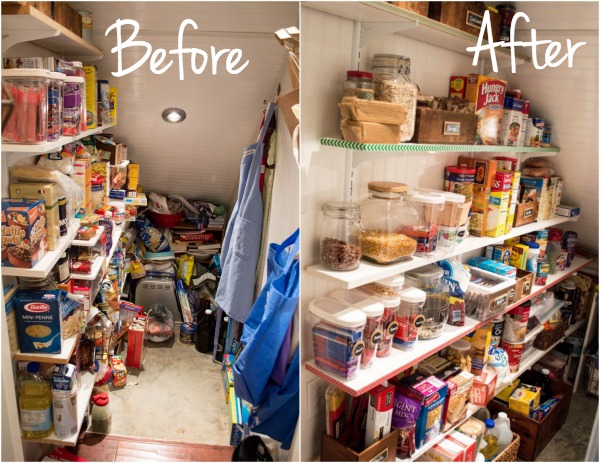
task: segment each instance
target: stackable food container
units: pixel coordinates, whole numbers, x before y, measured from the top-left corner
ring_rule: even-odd
[[[438,236],[441,215],[444,208],[445,202],[444,196],[438,194],[416,191],[408,192],[407,201],[417,208],[419,215],[419,220],[417,224],[411,227],[406,227],[403,232],[417,241],[417,247],[414,256],[429,256],[434,254],[437,248]]]
[[[421,328],[425,322],[425,318],[422,312],[427,296],[425,292],[416,288],[407,288],[400,292],[400,305],[396,317],[398,328],[394,336],[393,343],[394,347],[404,350],[411,350],[416,342]]]
[[[515,284],[515,280],[468,265],[471,276],[468,288],[465,294],[465,305],[466,315],[482,321],[492,317],[502,312],[508,307],[509,295],[511,289]]]
[[[423,315],[424,320],[419,332],[419,339],[432,339],[441,335],[448,318],[449,308],[449,295],[443,284],[442,278],[445,271],[433,263],[405,273],[406,283],[411,286],[420,289],[426,293],[426,301],[419,314]]]

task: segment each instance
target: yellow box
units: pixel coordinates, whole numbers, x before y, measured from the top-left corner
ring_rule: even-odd
[[[505,403],[508,404],[510,397],[515,390],[516,390],[520,383],[520,378],[516,378],[510,385],[508,385],[501,390],[497,395],[496,393],[495,399]]]
[[[510,192],[491,192],[486,223],[486,229],[485,236],[497,237],[506,234],[506,222],[507,220]]]
[[[118,88],[114,87],[109,87],[109,124],[113,125],[117,125],[117,106]]]
[[[131,177],[139,178],[139,174],[140,166],[141,165],[137,164],[130,163],[128,167],[128,175],[131,179]]]
[[[98,115],[97,112],[97,102],[98,98],[97,91],[97,71],[95,66],[83,66],[85,74],[86,96],[86,123],[87,129],[97,128]]]
[[[510,265],[525,270],[526,268],[527,256],[529,247],[525,245],[521,244],[517,244],[512,247],[511,257],[510,261]]]
[[[516,236],[518,237],[511,238],[504,241],[504,245],[511,246],[515,246],[519,244],[520,244],[520,237]]]
[[[509,409],[526,416],[529,416],[530,411],[538,407],[540,403],[541,388],[536,386],[531,386],[523,384],[512,393],[509,399]]]

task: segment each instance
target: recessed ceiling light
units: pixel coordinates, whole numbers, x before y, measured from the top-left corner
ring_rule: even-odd
[[[183,109],[174,107],[166,108],[162,113],[162,117],[166,122],[171,123],[179,123],[186,119],[186,113]]]

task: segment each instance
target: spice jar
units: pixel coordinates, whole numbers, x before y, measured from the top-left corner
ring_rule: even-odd
[[[453,343],[449,346],[446,353],[446,357],[453,365],[458,366],[464,371],[470,372],[471,368],[471,358],[469,354],[471,347],[470,342],[463,339],[459,339]]]
[[[412,192],[407,195],[407,200],[416,207],[419,213],[419,220],[417,224],[412,226],[406,226],[402,231],[407,235],[414,238],[417,242],[417,248],[415,252],[415,256],[428,256],[435,253],[437,246],[440,217],[445,204],[445,198],[441,195],[432,193],[420,192]]]
[[[332,202],[323,204],[322,208],[324,219],[321,231],[320,258],[323,265],[334,270],[352,270],[357,268],[362,254],[361,245],[361,239],[362,229],[360,224],[361,210],[358,204],[346,202]]]
[[[406,201],[407,186],[401,183],[391,182],[370,182],[369,187],[369,198],[363,201],[360,206],[363,230],[362,237],[362,256],[380,264],[389,264],[409,258],[415,252],[417,245],[416,240],[400,232],[404,227],[417,225],[419,219],[418,212],[414,206]]]
[[[347,78],[344,84],[344,96],[356,97],[360,99],[373,100],[374,98],[374,93],[373,74],[368,72],[358,71],[347,71]]]
[[[403,350],[409,350],[413,348],[425,319],[421,312],[426,300],[426,293],[416,288],[407,288],[400,293],[400,305],[396,317],[396,321],[398,324],[398,328],[394,337],[393,341],[393,345]]]
[[[500,33],[499,37],[499,41],[510,42],[510,32],[512,20],[516,12],[516,7],[512,5],[508,4],[500,4],[496,6],[501,19]]]

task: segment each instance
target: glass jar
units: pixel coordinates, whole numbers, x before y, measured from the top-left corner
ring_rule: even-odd
[[[407,259],[413,255],[416,250],[417,244],[415,239],[400,232],[407,226],[415,226],[419,219],[418,212],[414,206],[406,201],[407,186],[401,183],[391,182],[370,182],[369,187],[369,198],[363,201],[360,206],[363,230],[362,237],[362,256],[380,264],[389,264]]]
[[[516,12],[516,7],[512,5],[508,4],[500,4],[496,6],[501,19],[500,33],[498,41],[510,42],[510,32],[512,20]]]
[[[400,293],[400,305],[396,316],[396,320],[398,327],[393,340],[393,345],[403,350],[409,350],[413,348],[418,338],[420,329],[424,322],[424,318],[421,312],[426,300],[426,293],[416,288],[407,288]]]
[[[323,265],[333,270],[352,270],[358,267],[362,255],[361,240],[362,230],[360,222],[361,216],[361,210],[358,204],[346,202],[333,202],[323,204],[322,208],[324,219],[321,231],[320,252],[320,258]]]
[[[463,339],[459,339],[450,345],[447,350],[446,355],[446,359],[454,365],[460,367],[464,371],[470,372],[471,368],[471,358],[469,354],[470,352],[471,346],[470,342]]]
[[[435,253],[437,246],[439,226],[441,215],[445,205],[445,198],[441,195],[432,193],[420,192],[412,192],[407,195],[407,200],[416,207],[419,213],[419,222],[415,225],[411,227],[408,226],[404,228],[403,232],[417,241],[417,248],[415,252],[415,256],[428,256]]]
[[[344,84],[344,89],[343,96],[357,97],[358,99],[374,100],[374,93],[373,74],[368,72],[358,71],[347,71],[347,78]]]

